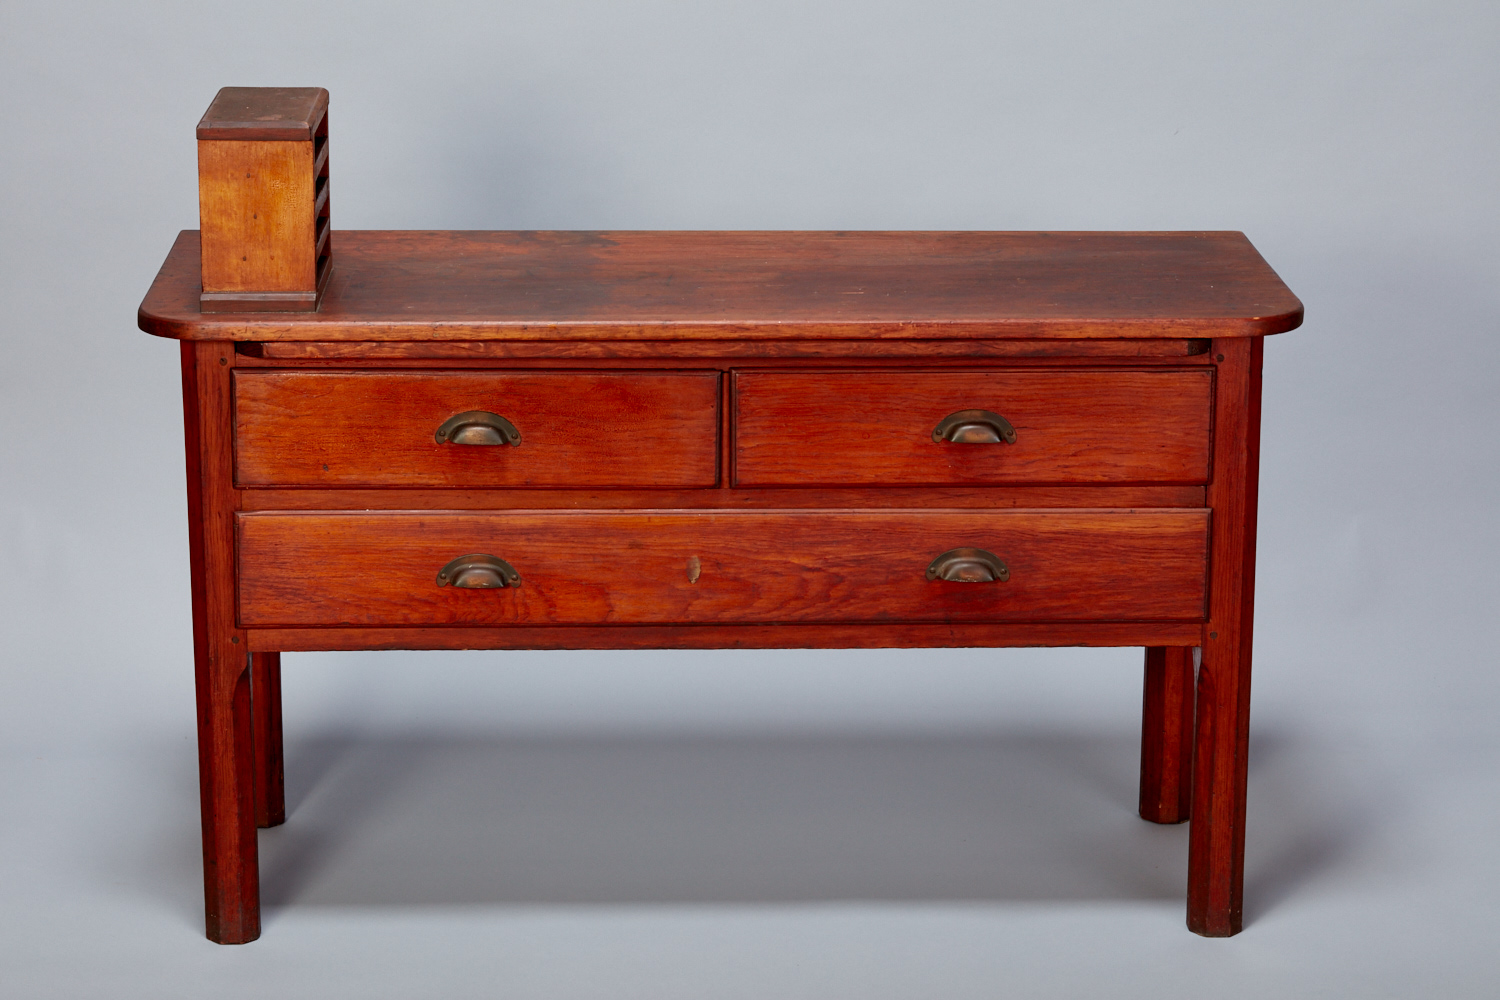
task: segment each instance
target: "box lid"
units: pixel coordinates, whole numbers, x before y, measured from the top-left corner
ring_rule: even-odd
[[[310,141],[326,113],[329,95],[325,88],[226,87],[220,90],[197,126],[197,139],[202,140],[227,140]]]

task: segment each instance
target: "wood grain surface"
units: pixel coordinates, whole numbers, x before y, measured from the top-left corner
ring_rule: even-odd
[[[329,93],[323,88],[226,87],[220,89],[197,125],[197,139],[310,141],[327,112]]]
[[[238,515],[240,621],[249,626],[865,621],[1015,621],[1200,620],[1204,613],[1209,516],[1205,510],[1032,511],[576,512],[245,513]],[[927,580],[924,573],[935,556],[960,546],[990,550],[1010,567],[1008,583],[968,584]],[[437,585],[436,572],[452,558],[481,552],[509,561],[522,577],[519,587],[471,591]]]
[[[427,373],[239,372],[235,380],[236,474],[239,485],[490,487],[559,486],[712,486],[718,481],[719,377],[717,373],[539,372]],[[519,447],[438,444],[433,433],[451,416],[471,410],[489,411],[510,420],[522,433]]]
[[[580,343],[556,343],[529,341],[379,341],[317,342],[285,341],[244,343],[241,350],[258,358],[301,361],[336,360],[402,360],[484,361],[490,359],[590,359],[594,358],[653,359],[703,358],[712,359],[772,358],[903,358],[929,361],[940,358],[1044,358],[1048,359],[1121,358],[1188,358],[1206,353],[1207,339],[1058,341],[1038,340],[961,340],[957,341],[831,340],[806,341],[791,339],[744,341],[599,341]]]
[[[1208,492],[1215,525],[1212,542],[1209,620],[1206,624],[1196,691],[1196,719],[1190,833],[1187,922],[1190,929],[1205,936],[1231,936],[1243,927],[1244,854],[1261,410],[1263,340],[1216,340],[1213,350],[1220,372],[1214,431],[1217,468]]]
[[[313,293],[317,286],[317,252],[315,198],[314,147],[311,141],[229,141],[201,140],[198,145],[200,213],[202,231],[201,286],[202,293]]]
[[[1188,820],[1190,812],[1195,702],[1193,648],[1178,646],[1146,648],[1145,655],[1139,813],[1142,818],[1155,823],[1174,824]]]
[[[1240,232],[1082,233],[904,232],[336,232],[339,264],[319,310],[313,314],[201,314],[198,235],[182,232],[140,309],[139,323],[146,332],[182,339],[339,341],[897,339],[1170,339],[1264,335],[1292,329],[1301,323],[1301,305]]]
[[[293,651],[336,650],[449,650],[780,649],[977,648],[1056,646],[1111,647],[1193,643],[1201,641],[1202,622],[1050,622],[842,623],[530,626],[248,628],[246,632],[251,648]]]
[[[254,756],[254,786],[256,825],[263,828],[279,825],[286,819],[281,698],[281,668],[279,651],[251,652],[251,692]]]
[[[1203,483],[1209,474],[1213,373],[1207,369],[1075,370],[1062,371],[862,372],[737,372],[734,376],[735,439],[734,480],[737,486],[802,485],[943,485],[983,483]],[[967,409],[991,410],[1010,420],[1018,435],[1015,444],[960,444],[932,441],[933,428],[948,414]]]
[[[240,490],[241,510],[320,510],[587,509],[634,508],[663,509],[751,508],[756,509],[857,508],[959,508],[1002,509],[1036,507],[1109,508],[1160,507],[1204,507],[1204,486],[911,487],[883,486],[851,488],[665,489],[521,489],[261,488]]]
[[[235,624],[235,513],[237,494],[232,485],[232,456],[230,376],[234,354],[229,343],[199,342],[181,344],[194,652],[206,930],[209,939],[223,943],[251,942],[260,934],[258,863],[254,784],[254,747],[248,646]]]

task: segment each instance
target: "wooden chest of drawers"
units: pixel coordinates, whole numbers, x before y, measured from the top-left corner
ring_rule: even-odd
[[[247,942],[259,934],[255,828],[283,820],[278,653],[289,650],[1130,645],[1147,647],[1140,814],[1158,823],[1192,819],[1187,923],[1202,935],[1237,933],[1241,906],[1262,336],[1298,326],[1302,307],[1240,233],[323,233],[315,310],[205,313],[198,233],[183,232],[139,312],[143,330],[182,340],[208,936],[220,942]]]

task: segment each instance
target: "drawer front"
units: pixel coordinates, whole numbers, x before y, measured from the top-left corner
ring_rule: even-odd
[[[1209,513],[1200,509],[1151,510],[731,511],[342,512],[255,512],[236,515],[240,562],[239,615],[244,626],[728,623],[844,621],[1046,621],[1199,620],[1204,616]],[[927,578],[933,559],[958,547],[984,549],[1003,561],[1009,576],[1004,582],[966,583]],[[437,575],[450,561],[473,553],[504,559],[519,575],[519,586],[490,589],[439,586]]]
[[[702,487],[717,484],[720,377],[715,373],[488,372],[462,373],[237,372],[234,380],[236,483],[247,486],[565,487],[570,486]],[[521,435],[518,446],[439,443],[434,436],[448,419],[473,410],[503,416]]]
[[[735,374],[735,484],[741,486],[787,485],[893,485],[1129,483],[1205,483],[1209,477],[1213,373],[1205,369],[1106,370],[1072,369],[974,372],[838,373],[739,372]],[[1016,432],[1013,443],[957,443],[933,438],[943,418],[964,410],[989,411],[1006,419]]]

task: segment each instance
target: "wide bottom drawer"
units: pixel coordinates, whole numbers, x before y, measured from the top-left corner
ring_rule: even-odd
[[[1205,614],[1209,513],[1201,509],[1101,510],[754,511],[256,512],[237,514],[240,624],[246,626],[429,625],[690,623],[1199,620]],[[961,548],[983,550],[1004,565],[996,580],[953,582],[928,572],[938,557]],[[489,556],[511,567],[520,579],[504,587],[454,587],[455,569],[441,582],[439,572],[462,556]],[[505,573],[489,573],[480,559],[465,582],[497,582]],[[957,575],[984,578],[969,555]]]

